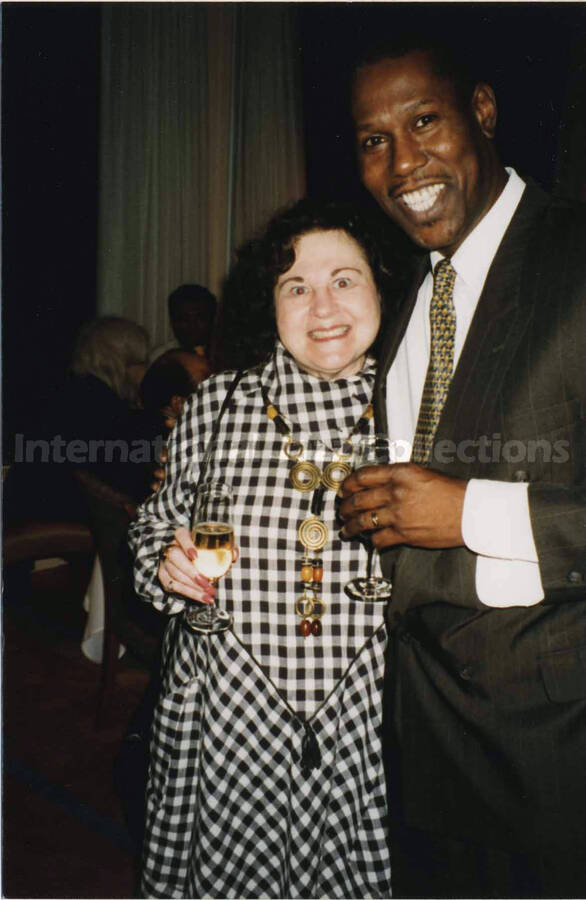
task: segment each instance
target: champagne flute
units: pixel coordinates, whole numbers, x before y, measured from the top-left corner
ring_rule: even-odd
[[[391,596],[391,582],[382,576],[373,575],[373,564],[375,557],[375,549],[368,534],[363,534],[360,539],[367,549],[367,560],[366,577],[356,577],[345,586],[345,592],[351,599],[374,602],[388,600]],[[391,441],[387,436],[375,435],[362,439],[359,443],[355,455],[355,469],[373,465],[386,465],[390,463],[391,457]]]
[[[192,526],[192,537],[197,550],[197,556],[194,562],[198,572],[207,577],[214,586],[229,569],[233,561],[234,535],[232,520],[232,493],[222,481],[208,481],[201,485],[197,493]],[[207,634],[217,633],[227,630],[231,625],[233,620],[231,615],[214,604],[195,604],[185,610],[185,621],[192,630]]]

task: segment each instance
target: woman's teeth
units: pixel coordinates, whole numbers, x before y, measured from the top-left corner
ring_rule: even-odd
[[[313,330],[309,335],[314,339],[320,340],[328,338],[342,337],[350,330],[348,325],[322,330]]]

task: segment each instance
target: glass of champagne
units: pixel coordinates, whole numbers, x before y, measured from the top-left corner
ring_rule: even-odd
[[[373,564],[375,556],[375,549],[368,534],[363,534],[360,539],[367,549],[367,561],[366,576],[353,579],[345,587],[345,592],[352,599],[373,602],[387,600],[391,597],[391,582],[382,576],[373,575]],[[391,442],[389,438],[381,435],[374,435],[363,439],[359,442],[355,455],[355,469],[376,465],[388,465],[391,460]]]
[[[198,489],[193,517],[192,536],[198,554],[194,562],[197,570],[215,586],[221,577],[226,574],[233,562],[234,534],[232,520],[232,493],[222,481],[210,481],[202,484]],[[232,625],[232,615],[213,604],[194,604],[185,611],[185,621],[192,630],[207,634],[219,633],[226,630]]]

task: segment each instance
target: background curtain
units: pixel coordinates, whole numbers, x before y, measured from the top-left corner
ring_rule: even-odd
[[[568,53],[567,78],[565,96],[565,103],[560,120],[555,188],[557,194],[573,202],[586,202],[586,167],[585,163],[586,143],[586,14],[575,31],[574,38]]]
[[[291,4],[202,3],[136,4],[106,4],[103,10],[98,262],[98,311],[130,317],[147,327],[155,344],[171,338],[166,299],[177,285],[188,282],[203,284],[218,295],[234,246],[251,235],[273,210],[302,196],[305,188],[298,52]]]

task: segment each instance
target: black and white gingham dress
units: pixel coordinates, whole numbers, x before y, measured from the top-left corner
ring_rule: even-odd
[[[324,566],[322,636],[300,637],[294,601],[302,592],[300,565],[303,549],[297,540],[297,525],[310,514],[311,494],[295,491],[287,481],[292,464],[282,452],[283,439],[265,415],[261,383],[307,451],[305,456],[323,465],[353,428],[371,397],[374,367],[369,361],[360,375],[328,383],[300,372],[287,352],[278,344],[274,358],[261,372],[245,373],[220,424],[205,475],[225,480],[234,492],[234,524],[241,557],[220,584],[217,603],[234,613],[234,629],[217,636],[199,636],[184,628],[181,614],[172,620],[165,637],[163,687],[154,722],[143,879],[144,896],[236,898],[373,898],[390,896],[390,866],[387,839],[385,786],[380,744],[382,684],[386,636],[381,605],[349,601],[342,589],[348,579],[365,571],[366,553],[358,543],[339,541],[333,491],[326,492],[323,514],[332,539],[320,554]],[[166,486],[143,506],[131,531],[138,593],[169,614],[182,610],[183,601],[165,595],[156,577],[158,549],[171,541],[175,527],[189,524],[203,452],[234,373],[223,373],[204,382],[192,397],[170,440]],[[313,744],[313,757],[302,752]]]

